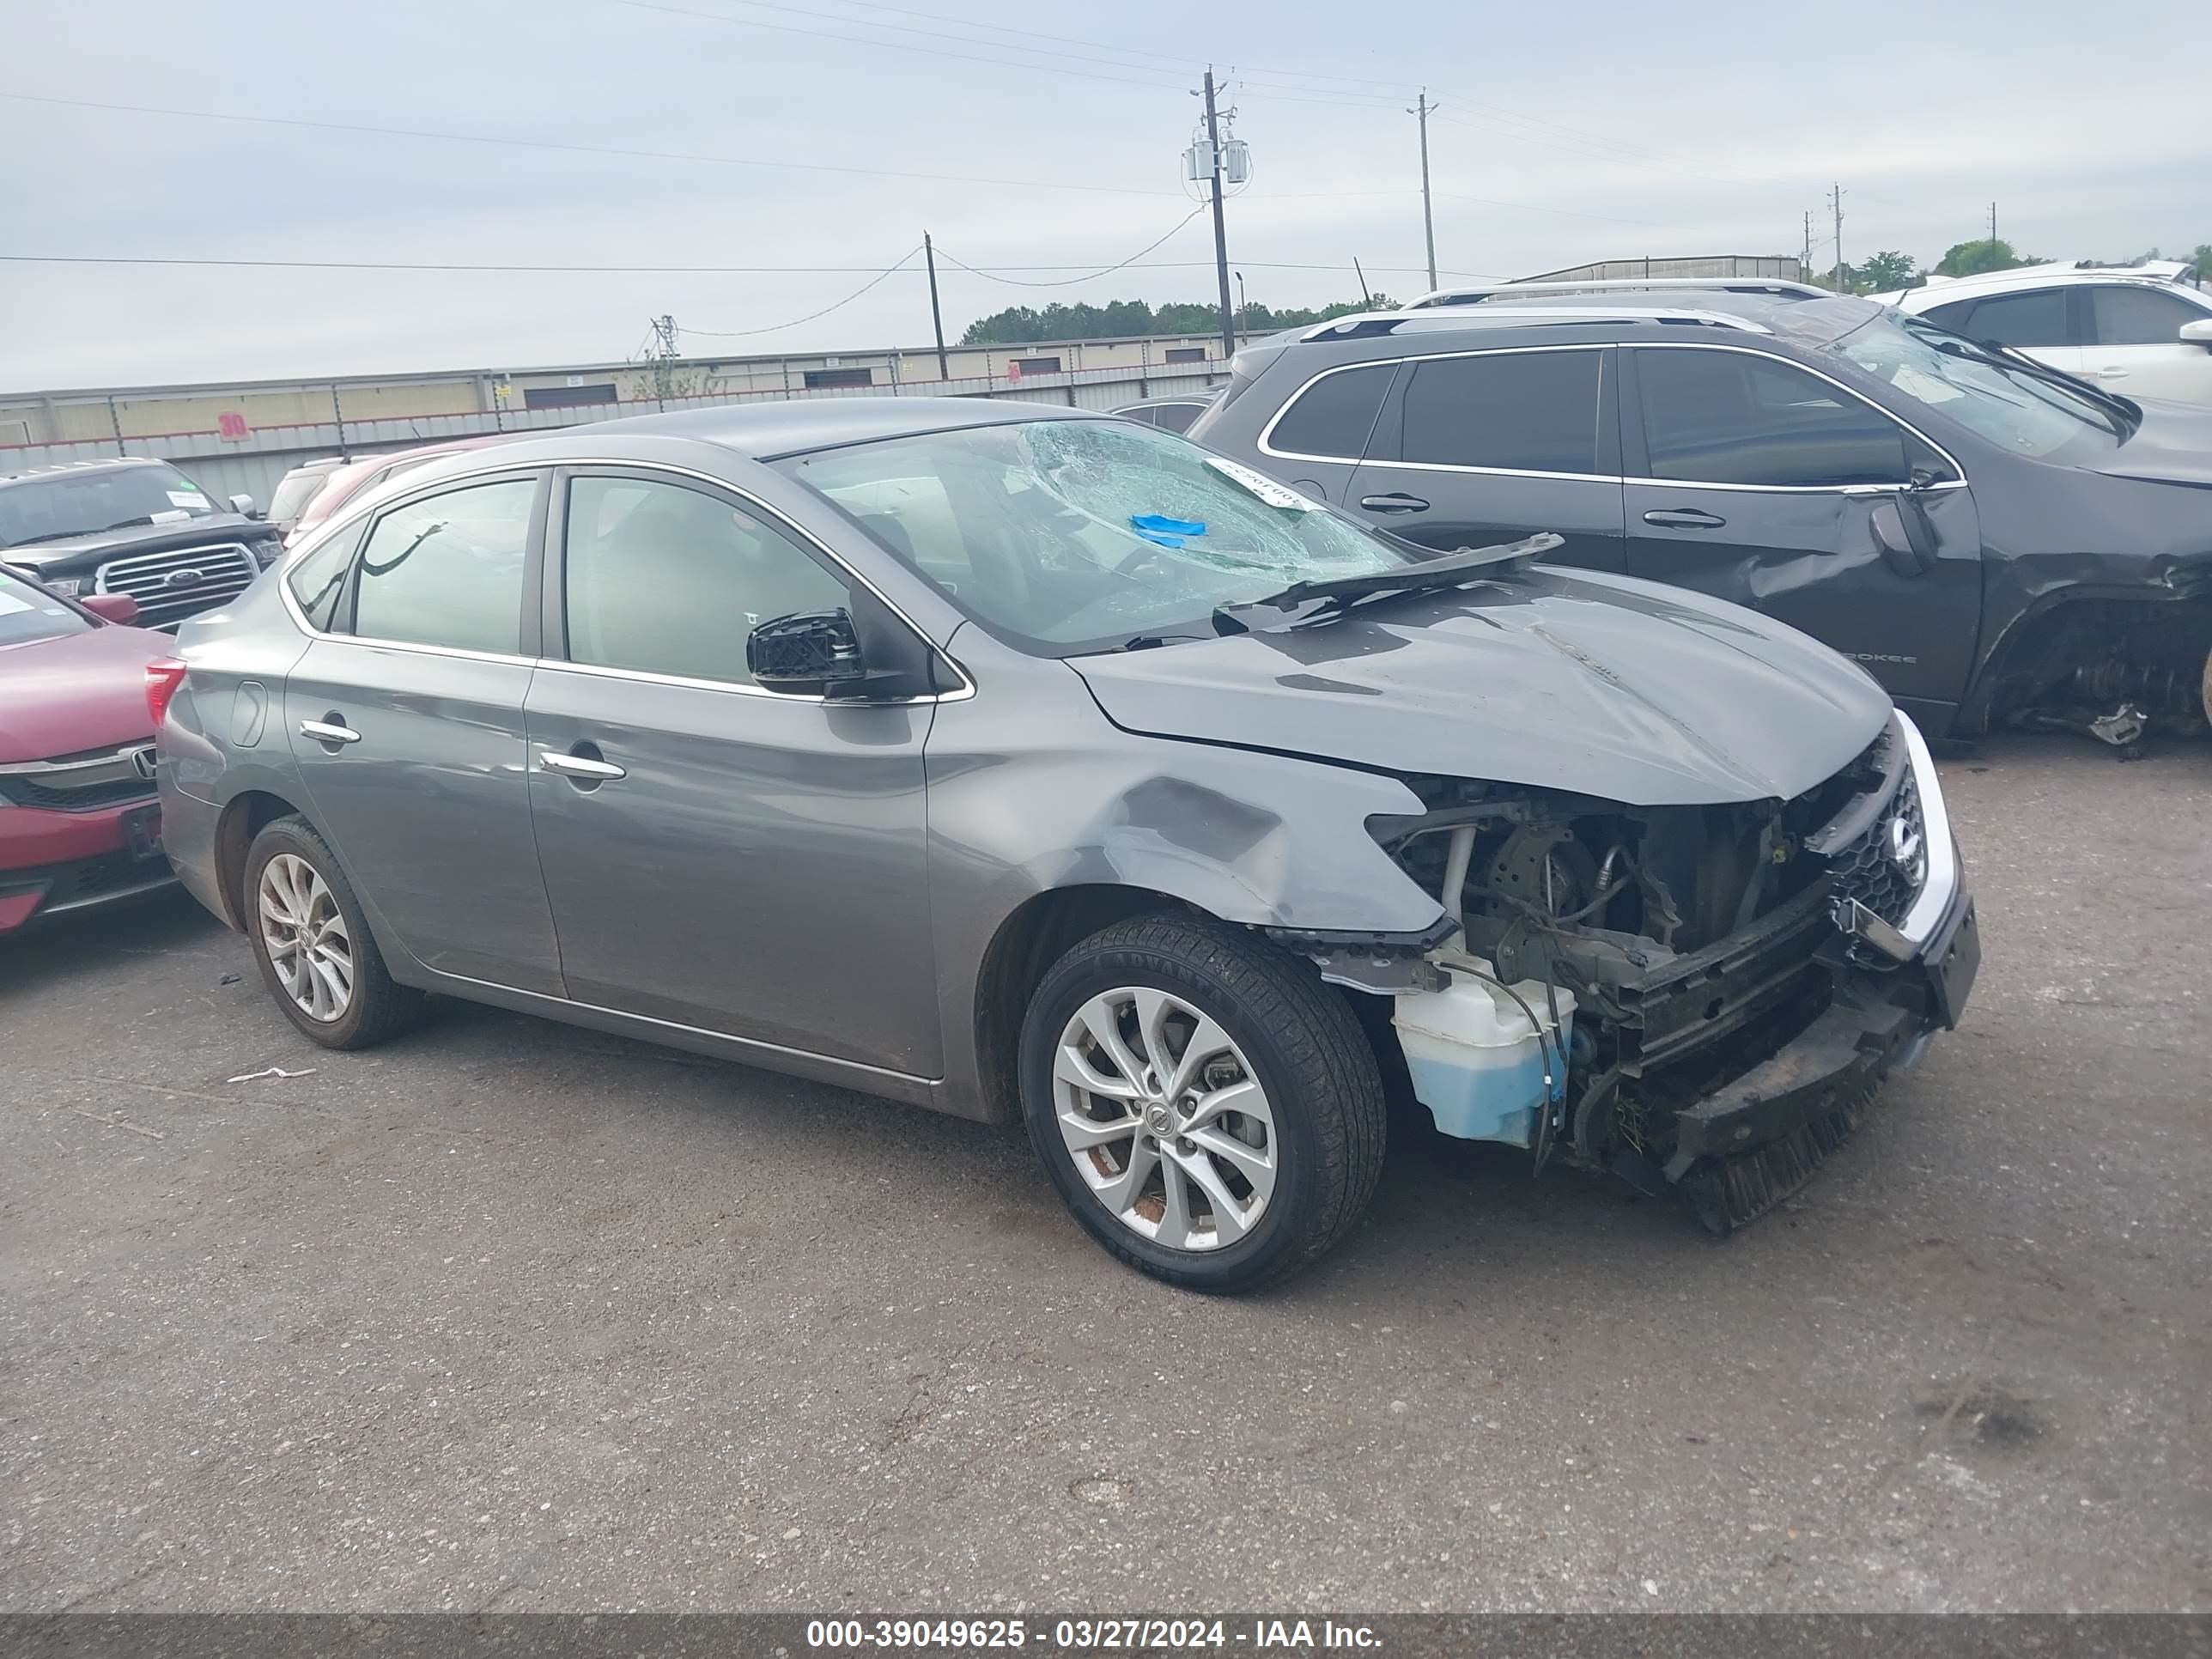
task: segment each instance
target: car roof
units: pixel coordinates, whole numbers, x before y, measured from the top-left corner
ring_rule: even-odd
[[[834,397],[767,401],[628,418],[593,424],[580,431],[596,438],[611,434],[678,437],[714,444],[754,459],[767,460],[799,453],[945,430],[1046,420],[1112,418],[1108,412],[1030,402],[975,398],[882,397]]]
[[[80,475],[89,472],[109,471],[137,467],[162,466],[168,464],[155,458],[142,457],[119,457],[65,463],[0,474],[0,487],[21,483],[48,480],[65,475]]]
[[[1710,328],[1717,335],[1732,329],[1810,347],[1827,344],[1879,314],[1881,307],[1856,296],[1824,295],[1819,299],[1715,289],[1671,289],[1656,297],[1648,291],[1612,291],[1508,297],[1499,294],[1472,306],[1443,305],[1399,312],[1358,313],[1271,337],[1260,346],[1307,346],[1386,337],[1394,342],[1419,342],[1421,352],[1444,350],[1508,332],[1547,328],[1567,331],[1583,339],[1633,339],[1662,333],[1677,338],[1686,328]]]
[[[1931,276],[1923,286],[1878,297],[1885,303],[1923,306],[1984,295],[2064,285],[2127,283],[2161,289],[2189,286],[2183,278],[2195,268],[2179,262],[2160,261],[2120,266],[2080,263],[2033,265],[1956,277]]]

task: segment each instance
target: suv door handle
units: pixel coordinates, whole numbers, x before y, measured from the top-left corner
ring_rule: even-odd
[[[2089,378],[2100,380],[2115,380],[2129,377],[2130,371],[2122,367],[2108,366],[2101,368],[2085,370],[2085,374]]]
[[[1381,514],[1413,513],[1427,510],[1431,504],[1427,500],[1401,492],[1362,496],[1358,504],[1364,510]]]
[[[1643,514],[1644,523],[1657,527],[1687,529],[1717,529],[1724,527],[1726,522],[1723,518],[1702,509],[1691,508],[1676,510],[1653,510]]]
[[[337,720],[308,720],[300,722],[299,730],[301,734],[325,744],[349,744],[360,741],[362,734]]]
[[[541,769],[575,779],[588,781],[591,785],[624,778],[628,775],[623,767],[592,757],[541,750],[538,756]]]

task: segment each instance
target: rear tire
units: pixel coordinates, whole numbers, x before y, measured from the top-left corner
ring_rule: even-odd
[[[305,817],[295,814],[272,821],[259,831],[248,849],[240,904],[245,927],[264,983],[281,1011],[302,1034],[323,1047],[343,1050],[368,1048],[418,1024],[426,1001],[422,993],[392,981],[356,896],[326,843]]]
[[[1116,923],[1076,945],[1045,975],[1024,1020],[1019,1071],[1024,1122],[1053,1183],[1084,1228],[1112,1255],[1152,1276],[1188,1289],[1218,1293],[1245,1291],[1303,1271],[1331,1249],[1367,1206],[1381,1169],[1388,1119],[1376,1060],[1352,1012],[1308,965],[1244,930],[1200,917],[1157,915]]]

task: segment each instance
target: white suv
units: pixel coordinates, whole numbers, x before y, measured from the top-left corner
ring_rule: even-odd
[[[1995,342],[2128,397],[2160,398],[2212,409],[2212,295],[2200,288],[2193,268],[2168,261],[2135,265],[2045,264],[1954,279],[1931,278],[1925,287],[1874,297],[1978,341]]]

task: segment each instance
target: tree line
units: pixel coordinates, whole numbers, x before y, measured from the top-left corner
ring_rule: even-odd
[[[2000,238],[1983,238],[1954,244],[1931,269],[1923,270],[1910,254],[1892,249],[1872,254],[1863,264],[1842,266],[1842,291],[1863,294],[1887,293],[1923,285],[1930,274],[1950,277],[1976,275],[2050,262],[2045,256],[2020,253],[2010,242]],[[2212,280],[2212,243],[2199,244],[2191,253],[2176,256],[2195,265],[2202,276]],[[2155,246],[2140,254],[2100,263],[2121,265],[2166,257]],[[1823,287],[1837,288],[1835,270],[1814,273],[1810,279]]]
[[[1037,342],[1173,335],[1213,335],[1220,327],[1218,306],[1212,302],[1170,302],[1154,306],[1139,299],[1101,304],[1054,302],[1042,308],[1013,306],[970,324],[959,343],[966,346],[1009,345]],[[1337,302],[1317,308],[1277,308],[1250,303],[1234,312],[1237,331],[1257,333],[1315,324],[1367,309],[1392,310],[1400,303],[1382,293],[1364,301]]]

